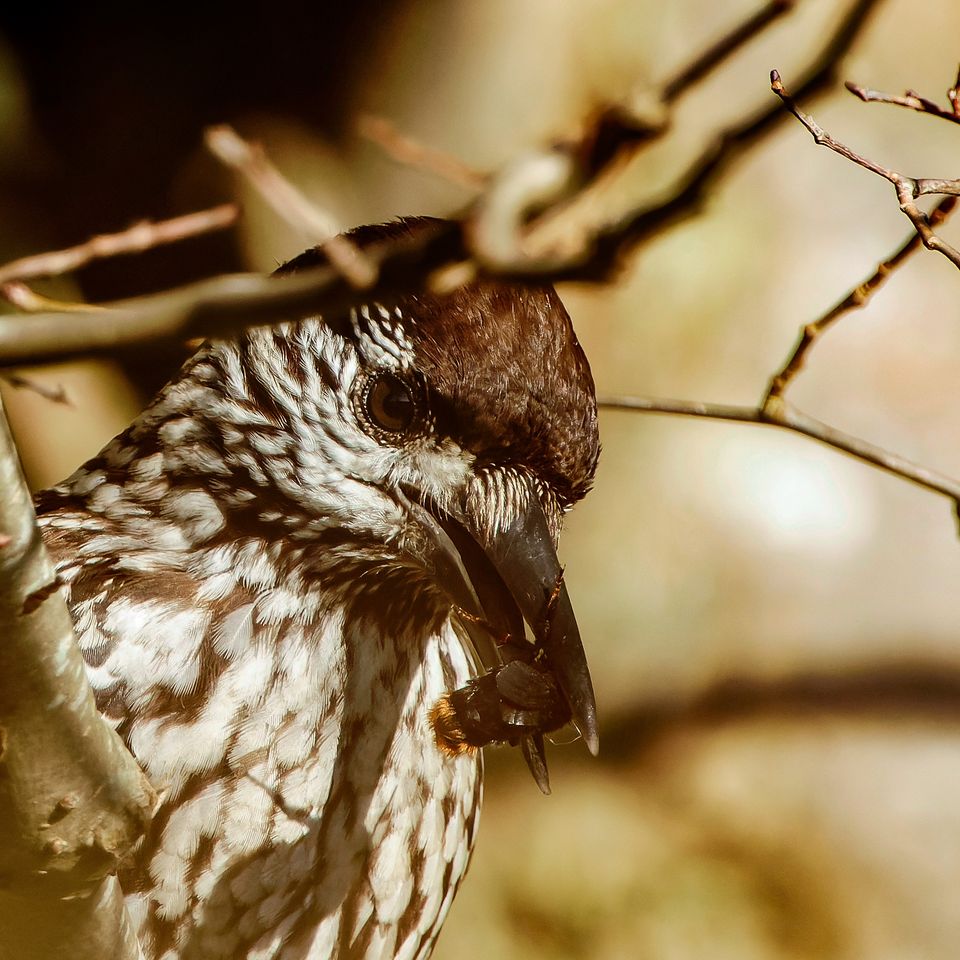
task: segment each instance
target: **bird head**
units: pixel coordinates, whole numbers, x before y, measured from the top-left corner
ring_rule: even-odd
[[[251,330],[238,341],[211,343],[164,392],[157,409],[175,441],[167,450],[168,464],[181,479],[200,471],[227,518],[255,514],[256,523],[282,525],[285,536],[305,545],[319,543],[329,566],[336,556],[349,589],[404,580],[425,588],[458,621],[487,669],[518,659],[535,663],[555,681],[574,721],[593,752],[597,744],[597,720],[589,672],[555,548],[564,513],[590,489],[599,453],[595,392],[589,366],[554,288],[479,279],[450,293],[372,299],[343,315]],[[430,228],[432,220],[407,220],[387,226],[361,228],[348,236],[360,246]],[[311,249],[278,270],[281,277],[324,262],[323,252]],[[373,564],[381,577],[359,576]]]

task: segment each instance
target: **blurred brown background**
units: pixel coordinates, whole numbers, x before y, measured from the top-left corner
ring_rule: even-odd
[[[576,745],[551,750],[554,796],[541,798],[513,751],[490,751],[486,809],[474,865],[437,948],[437,958],[652,958],[656,960],[812,958],[955,958],[960,933],[960,710],[905,679],[916,669],[948,677],[960,670],[956,606],[960,545],[947,502],[798,437],[754,427],[604,413],[604,454],[595,491],[571,517],[563,546],[570,587],[589,652],[607,738],[598,762]],[[353,132],[356,115],[370,110],[482,170],[565,132],[599,103],[650,87],[759,3],[637,0],[294,3],[164,5],[163,15],[132,5],[109,16],[77,4],[0,5],[0,261],[240,195],[247,213],[238,231],[100,264],[37,289],[66,298],[106,299],[151,290],[222,270],[271,268],[307,243],[204,153],[201,128],[223,120],[264,143],[281,169],[347,226],[403,214],[452,212],[466,199],[456,187],[393,163]],[[754,403],[802,324],[815,318],[873,270],[909,231],[888,185],[820,148],[790,123],[738,165],[702,213],[640,252],[614,287],[562,289],[602,391]],[[960,476],[960,276],[945,260],[918,256],[863,312],[849,317],[820,344],[791,396],[806,412],[936,469]],[[42,370],[37,378],[67,386],[73,408],[3,389],[32,484],[56,482],[123,427],[184,356],[153,352]],[[624,208],[658,192],[722,122],[766,101],[771,66],[789,83],[841,10],[836,0],[801,0],[797,10],[679,106],[673,136],[624,173],[610,202]],[[897,93],[907,86],[937,98],[953,82],[960,53],[960,8],[954,0],[883,2],[841,68],[841,77]],[[870,157],[913,175],[956,177],[960,129],[902,110],[859,103],[840,89],[811,108],[824,127]],[[683,704],[729,677],[775,692],[751,709],[728,690],[718,715],[690,719]],[[791,678],[812,675],[840,685],[798,700]],[[836,695],[851,676],[867,678],[861,699]],[[880,670],[895,694],[878,700],[869,683]]]

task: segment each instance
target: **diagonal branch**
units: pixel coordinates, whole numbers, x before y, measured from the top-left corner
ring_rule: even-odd
[[[275,167],[260,144],[247,142],[229,125],[224,124],[207,128],[204,138],[207,149],[224,164],[240,173],[272,208],[277,213],[290,224],[305,233],[310,240],[321,247],[329,260],[354,288],[363,289],[372,285],[376,278],[376,269],[350,240],[339,235],[339,227],[334,218],[311,201]]]
[[[17,280],[25,280],[56,276],[79,269],[94,260],[143,252],[149,249],[230,227],[238,220],[239,212],[236,204],[231,203],[158,222],[142,221],[120,232],[95,236],[80,244],[64,249],[21,258],[0,266],[0,285]]]
[[[799,109],[794,98],[784,88],[778,71],[772,70],[771,75],[771,88],[787,108],[810,133],[816,144],[824,146],[848,160],[887,180],[894,185],[901,211],[908,217],[926,248],[939,252],[960,269],[960,251],[942,239],[934,232],[927,214],[917,206],[915,201],[922,195],[941,195],[960,196],[960,180],[907,177],[860,155],[824,131],[814,119]]]
[[[680,69],[663,85],[661,97],[664,103],[671,103],[703,80],[779,18],[793,10],[795,6],[795,0],[770,0],[767,4],[748,16]]]
[[[375,114],[363,114],[357,120],[357,132],[378,146],[388,156],[400,164],[432,174],[440,179],[472,191],[477,191],[484,187],[488,179],[487,175],[470,167],[454,155],[423,143],[403,132],[389,119]]]
[[[762,409],[769,407],[772,401],[783,397],[789,385],[802,369],[811,350],[822,335],[845,315],[854,310],[863,308],[878,289],[883,286],[892,273],[901,266],[921,247],[922,242],[919,234],[914,234],[894,253],[879,265],[873,275],[865,280],[823,316],[803,327],[798,341],[790,355],[779,370],[772,376],[761,404]],[[956,197],[945,197],[934,209],[928,217],[930,226],[934,227],[944,222],[956,206]]]
[[[42,397],[51,402],[68,406],[74,406],[62,384],[52,388],[35,380],[13,372],[0,373],[0,380],[17,389],[22,389]]]

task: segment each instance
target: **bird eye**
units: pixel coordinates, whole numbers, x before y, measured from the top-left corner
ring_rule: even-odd
[[[397,433],[407,431],[415,421],[418,411],[416,400],[410,386],[394,374],[383,373],[371,382],[366,393],[365,403],[367,414],[374,425],[386,431]]]

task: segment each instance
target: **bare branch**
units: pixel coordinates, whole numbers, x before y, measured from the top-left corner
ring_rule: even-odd
[[[960,251],[939,237],[932,228],[927,214],[916,205],[915,200],[922,195],[960,195],[960,180],[952,180],[906,177],[858,154],[823,130],[814,119],[800,110],[795,101],[783,86],[778,71],[774,70],[771,74],[771,88],[789,110],[810,133],[816,143],[824,146],[848,160],[891,182],[895,187],[901,211],[909,218],[925,247],[940,253],[960,269]]]
[[[94,260],[143,252],[150,249],[232,226],[238,218],[238,208],[234,203],[224,205],[158,222],[142,221],[121,232],[95,236],[81,244],[61,250],[25,257],[0,266],[0,284],[15,280],[24,280],[56,276],[79,269]]]
[[[281,217],[321,247],[330,261],[354,288],[363,289],[372,285],[377,277],[375,268],[352,242],[338,234],[340,229],[334,217],[323,211],[282,175],[269,159],[261,145],[245,141],[228,124],[209,127],[205,132],[205,142],[208,149],[221,162],[240,173]]]
[[[97,314],[39,313],[30,317],[0,316],[0,366],[17,366],[36,359],[59,359],[79,354],[106,352],[122,347],[197,337],[227,336],[256,323],[274,323],[315,315],[340,316],[357,302],[357,292],[333,266],[319,266],[279,279],[251,273],[217,277],[166,292],[111,304],[111,309]],[[415,292],[423,287],[438,268],[467,258],[459,222],[445,221],[412,237],[371,246],[363,252],[380,270],[375,295],[386,296]]]
[[[49,311],[80,313],[86,313],[102,311],[104,307],[94,304],[56,300],[37,293],[21,281],[10,281],[0,284],[0,296],[23,312],[34,313]]]
[[[35,956],[37,940],[54,935],[66,955],[81,958],[137,956],[127,924],[113,922],[123,910],[119,888],[109,875],[141,834],[152,812],[155,797],[143,774],[118,737],[98,713],[74,637],[71,619],[42,542],[12,439],[0,406],[0,536],[0,583],[0,747],[0,914],[6,952],[11,956]],[[99,931],[95,940],[75,939]]]
[[[917,464],[889,451],[816,420],[791,407],[779,398],[772,398],[766,408],[706,403],[697,401],[666,400],[633,396],[606,395],[598,397],[598,405],[604,408],[697,417],[714,420],[742,422],[777,427],[801,434],[933,492],[960,501],[960,481]]]
[[[792,352],[783,365],[771,378],[761,406],[767,408],[773,399],[783,397],[789,385],[802,369],[809,353],[821,335],[847,313],[865,306],[874,293],[882,286],[894,271],[909,259],[922,245],[921,237],[915,233],[893,254],[879,265],[873,275],[865,280],[823,316],[802,328],[800,337]],[[928,216],[930,226],[934,227],[945,221],[956,205],[956,197],[945,197]]]
[[[864,102],[877,102],[900,106],[955,123],[960,123],[960,102],[957,98],[956,86],[952,87],[947,94],[951,104],[950,110],[945,108],[911,90],[906,91],[901,97],[866,88],[858,84],[849,81],[845,83],[846,89]]]
[[[36,394],[49,401],[68,406],[74,406],[62,385],[52,388],[16,373],[0,373],[0,379],[17,389],[23,389]]]
[[[745,19],[683,67],[663,85],[662,98],[665,103],[670,103],[699,83],[757,36],[772,23],[795,8],[795,0],[771,0],[767,4]]]
[[[426,145],[402,132],[388,118],[364,113],[357,121],[358,132],[381,148],[386,154],[399,163],[435,175],[441,179],[474,192],[483,188],[489,176],[472,168],[458,158],[444,151]]]
[[[894,718],[917,717],[955,724],[960,722],[960,675],[955,664],[916,662],[858,666],[844,671],[794,673],[783,677],[740,675],[722,677],[692,696],[675,695],[643,700],[605,722],[603,761],[615,764],[629,761],[661,744],[666,736],[691,730],[715,729],[718,725],[760,718],[801,718],[835,716]]]
[[[617,220],[598,226],[565,222],[563,257],[546,257],[542,263],[532,262],[522,253],[529,248],[541,253],[542,245],[536,238],[537,222],[527,226],[518,216],[513,240],[512,249],[477,249],[474,243],[474,253],[483,264],[502,266],[511,263],[512,269],[549,274],[544,279],[604,282],[615,275],[625,257],[663,232],[698,213],[708,192],[739,158],[772,132],[785,116],[775,104],[724,130],[689,164],[665,198],[653,204],[625,211]],[[858,0],[850,6],[807,69],[801,72],[794,100],[802,103],[831,87],[839,63],[882,0]],[[558,191],[554,206],[541,215],[540,224],[545,227],[551,218],[564,216],[575,194]],[[583,194],[603,171],[596,169],[578,191]],[[521,214],[532,206],[515,199],[514,208]],[[623,131],[631,142],[638,143],[636,131]],[[607,148],[611,157],[617,152],[615,144]],[[502,228],[490,234],[497,237],[507,232]]]

